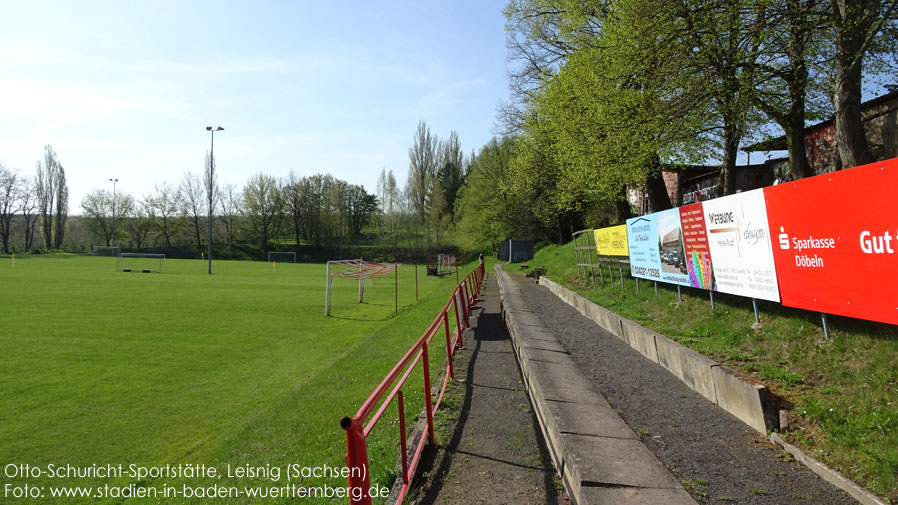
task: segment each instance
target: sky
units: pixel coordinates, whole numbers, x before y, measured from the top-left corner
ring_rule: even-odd
[[[79,1],[4,2],[0,31],[0,162],[31,176],[48,143],[67,173],[70,214],[79,214],[82,197],[96,188],[112,190],[110,179],[118,179],[116,190],[140,198],[163,182],[178,184],[186,171],[201,176],[211,139],[206,126],[225,128],[213,139],[218,183],[242,186],[255,172],[284,177],[292,170],[299,176],[327,173],[374,192],[381,169],[391,170],[402,185],[408,172],[408,154],[419,119],[442,139],[457,131],[464,151],[478,150],[492,138],[498,104],[508,98],[503,1],[314,2],[310,1]]]

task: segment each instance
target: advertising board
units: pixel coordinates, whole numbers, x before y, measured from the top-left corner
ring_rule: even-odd
[[[782,304],[789,306],[809,310],[898,324],[898,286],[894,281],[898,272],[898,200],[898,158],[764,188],[770,233],[774,236],[773,251]]]
[[[717,291],[753,298],[779,301],[779,293],[763,190],[759,189],[702,202],[704,223],[713,272],[714,283]]]
[[[635,277],[689,286],[689,280],[685,263],[685,252],[683,246],[683,236],[680,224],[680,215],[678,209],[671,209],[627,220],[627,235],[631,273]]]
[[[705,289],[716,289],[713,273],[711,256],[707,238],[702,203],[697,203],[679,208],[686,260],[685,263],[690,286]]]
[[[626,225],[618,225],[594,230],[595,241],[597,253],[601,256],[628,256],[627,233],[627,229]]]

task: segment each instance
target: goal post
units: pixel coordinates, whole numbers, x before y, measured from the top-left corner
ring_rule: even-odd
[[[330,311],[333,294],[333,283],[335,278],[341,278],[358,282],[358,303],[362,303],[364,299],[364,284],[366,280],[379,278],[389,273],[396,272],[401,265],[397,263],[388,264],[364,261],[362,258],[350,260],[332,260],[327,262],[326,272],[325,315],[330,315]],[[398,299],[398,284],[395,288],[394,298]]]
[[[451,273],[457,269],[457,261],[456,256],[448,254],[439,254],[438,256],[437,275],[443,275]]]
[[[270,251],[268,254],[268,263],[296,263],[296,253],[291,251]]]
[[[120,254],[120,248],[117,246],[92,246],[91,255],[93,256],[114,257],[118,257]]]
[[[163,273],[165,264],[165,254],[145,253],[122,253],[118,255],[117,271],[126,272]]]

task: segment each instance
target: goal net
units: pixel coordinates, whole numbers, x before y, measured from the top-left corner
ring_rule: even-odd
[[[165,258],[165,254],[139,253],[121,253],[118,258],[117,271],[128,272],[160,273],[164,272]]]
[[[268,263],[296,263],[296,252],[280,252],[270,251],[268,254]]]
[[[437,274],[440,275],[448,274],[454,272],[457,267],[457,263],[455,255],[443,254],[439,254],[438,257]]]
[[[330,316],[330,311],[334,279],[338,278],[358,282],[358,303],[362,303],[364,298],[365,283],[394,272],[401,264],[387,264],[365,261],[361,258],[351,260],[333,260],[327,262],[325,314]]]
[[[120,252],[120,248],[117,246],[92,246],[91,256],[119,257]]]

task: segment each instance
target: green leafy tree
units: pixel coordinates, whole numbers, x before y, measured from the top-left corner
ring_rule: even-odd
[[[455,204],[456,226],[463,245],[469,249],[497,248],[500,241],[513,237],[530,238],[540,228],[528,207],[509,186],[510,179],[514,177],[510,169],[510,164],[515,154],[515,141],[510,138],[504,138],[500,140],[493,139],[472,159],[466,183],[460,190]]]
[[[246,217],[245,223],[248,233],[258,247],[266,251],[271,239],[278,236],[281,231],[284,215],[284,206],[282,192],[279,186],[277,179],[269,175],[259,173],[250,177],[243,190],[243,198]]]
[[[833,60],[835,69],[832,94],[835,111],[835,124],[838,149],[842,167],[847,168],[871,162],[873,158],[863,125],[861,112],[862,80],[865,61],[868,57],[878,58],[883,55],[893,66],[896,47],[896,22],[898,18],[898,0],[830,0],[831,6],[830,14],[835,52]]]

